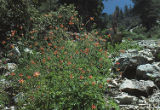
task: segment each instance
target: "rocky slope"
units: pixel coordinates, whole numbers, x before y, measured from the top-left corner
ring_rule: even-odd
[[[115,78],[111,79],[108,86],[111,90],[110,91],[106,91],[106,97],[110,97],[114,99],[119,105],[121,109],[122,110],[155,110],[160,109],[160,89],[159,91],[160,85],[160,60],[158,56],[160,52],[160,40],[141,40],[139,41],[138,41],[133,42],[137,44],[142,47],[143,47],[143,50],[137,51],[139,50],[125,50],[121,52],[119,56],[115,58],[115,63],[112,69],[113,71],[112,75],[113,74],[118,74]]]

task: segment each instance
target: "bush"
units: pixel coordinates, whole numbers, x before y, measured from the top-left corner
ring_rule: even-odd
[[[1,15],[0,22],[0,26],[1,24],[0,31],[0,42],[5,41],[10,38],[14,36],[16,34],[21,35],[19,36],[23,36],[27,30],[29,26],[30,23],[29,22],[30,15],[28,11],[28,5],[25,1],[21,0],[0,0],[0,17]]]
[[[68,109],[85,109],[89,110],[93,108],[101,109],[102,110],[106,108],[104,96],[104,92],[106,88],[106,78],[109,77],[109,69],[111,65],[110,59],[107,58],[108,54],[103,48],[101,44],[97,41],[95,39],[93,35],[98,35],[94,32],[91,34],[87,33],[84,26],[78,18],[77,13],[72,5],[69,6],[61,6],[57,12],[51,12],[45,15],[41,15],[34,11],[33,10],[34,16],[32,16],[33,28],[30,32],[26,34],[26,37],[22,37],[21,40],[23,46],[19,48],[23,51],[23,48],[27,47],[33,50],[33,54],[23,53],[18,62],[18,69],[7,78],[12,81],[14,85],[14,90],[24,94],[23,100],[20,96],[18,103],[18,109],[23,110],[23,109],[28,110],[43,109],[41,110],[61,109],[59,110]],[[78,29],[79,33],[73,33],[68,31],[73,31],[75,27]]]
[[[87,37],[79,36],[82,39],[78,42],[70,40],[59,40],[45,47],[40,47],[40,55],[29,55],[31,56],[26,55],[20,62],[18,70],[15,73],[16,75],[10,77],[12,81],[14,81],[16,85],[20,85],[17,89],[21,92],[25,93],[25,99],[19,103],[19,109],[22,109],[23,104],[27,104],[24,109],[30,110],[39,109],[47,110],[52,109],[91,109],[91,106],[94,105],[99,109],[105,109],[105,101],[103,95],[105,89],[106,79],[109,75],[109,70],[111,63],[109,59],[107,59],[107,53],[102,49],[101,45],[97,42],[90,41]],[[55,37],[61,37],[61,33]]]

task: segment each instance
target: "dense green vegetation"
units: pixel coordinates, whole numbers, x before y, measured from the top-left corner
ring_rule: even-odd
[[[112,16],[102,12],[103,8],[102,0],[45,0],[0,0],[0,43],[2,49],[6,51],[6,56],[10,56],[11,60],[17,63],[18,67],[16,71],[10,72],[9,76],[4,77],[12,82],[13,97],[19,93],[23,93],[23,95],[16,104],[19,110],[82,110],[80,109],[89,110],[93,109],[104,110],[114,108],[119,109],[118,105],[113,100],[108,97],[109,103],[106,103],[104,96],[105,91],[110,89],[107,88],[108,82],[107,78],[112,77],[110,69],[113,64],[113,58],[108,56],[114,55],[118,55],[119,52],[130,48],[136,48],[138,47],[131,44],[132,39],[160,38],[160,28],[158,22],[160,12],[156,9],[159,9],[159,2],[155,0],[145,1],[147,0],[133,0],[136,6],[132,8],[125,7],[124,13],[118,6]],[[10,104],[9,97],[1,87],[0,89],[0,103],[3,107]],[[19,48],[21,53],[22,54],[15,59],[14,54],[8,51],[15,48],[16,44]],[[144,1],[146,4],[141,11],[136,11],[142,6]],[[30,53],[24,52],[25,47],[33,51]],[[150,25],[147,20],[151,19],[153,20]],[[126,41],[122,43],[122,39]],[[147,8],[148,3],[150,7]],[[143,15],[144,11],[147,13]]]

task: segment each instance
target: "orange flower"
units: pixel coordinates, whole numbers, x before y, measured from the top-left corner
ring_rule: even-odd
[[[55,27],[56,30],[58,30],[58,27]]]
[[[69,24],[69,25],[73,25],[74,23],[70,21]]]
[[[99,88],[103,88],[102,83],[101,85],[100,83]]]
[[[84,70],[81,71],[84,75],[85,71]]]
[[[49,55],[47,59],[50,60],[51,60],[51,57]]]
[[[77,49],[76,54],[78,54],[79,53]]]
[[[15,36],[16,30],[11,30],[11,35],[13,38],[14,34]]]
[[[60,27],[63,28],[65,26],[62,24],[60,24]]]
[[[125,53],[125,50],[120,50],[121,53]]]
[[[100,50],[99,48],[99,52],[102,52],[102,47]]]
[[[39,50],[44,51],[44,48],[42,47],[39,48],[41,49]]]
[[[81,71],[84,69],[81,68],[77,68]]]
[[[12,76],[15,76],[15,73],[13,72],[9,74]]]
[[[93,21],[95,19],[92,17],[90,17],[90,20]]]
[[[85,78],[81,75],[80,78],[81,80]]]
[[[57,55],[58,51],[56,49],[56,52],[55,50],[53,54],[56,55]]]
[[[54,35],[53,34],[52,30],[51,32],[49,32],[50,35]]]
[[[70,73],[70,79],[74,78],[73,77],[72,73],[71,75]]]
[[[111,80],[107,80],[107,83],[111,82],[109,81]]]
[[[38,77],[40,74],[40,72],[34,72],[33,76],[36,77]]]
[[[98,45],[99,47],[99,43],[97,42],[93,44],[97,47]]]
[[[112,31],[112,28],[109,28],[110,31]]]
[[[31,79],[31,76],[27,76],[28,79]]]
[[[14,46],[12,43],[10,46],[13,50]]]
[[[116,61],[116,65],[119,65],[121,63],[117,62]]]
[[[2,41],[3,46],[5,43],[6,45],[6,41]]]
[[[79,39],[79,37],[80,36],[76,35],[76,39]]]
[[[97,82],[92,82],[93,87],[96,83]]]
[[[92,105],[92,109],[96,109],[96,107],[93,103]]]
[[[19,76],[22,77],[23,75],[24,74],[20,73]]]
[[[37,64],[32,60],[31,60],[31,64]]]
[[[111,36],[111,34],[106,35],[110,38]]]
[[[25,80],[21,79],[17,81],[22,84],[25,82],[23,81]]]
[[[44,64],[46,62],[45,58],[43,58],[42,61]]]
[[[72,63],[70,61],[66,64],[68,65],[71,65]]]
[[[64,46],[62,46],[61,49],[62,51],[64,48]]]
[[[92,79],[93,77],[94,76],[90,75],[89,78]]]
[[[74,18],[75,17],[71,16],[70,20],[73,20]]]
[[[48,43],[48,46],[52,46],[52,43]]]

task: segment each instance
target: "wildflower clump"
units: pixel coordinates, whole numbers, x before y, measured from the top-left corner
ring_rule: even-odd
[[[77,13],[72,5],[70,6],[63,6],[56,12],[52,12],[33,18],[32,17],[33,25],[33,29],[20,41],[24,44],[23,46],[33,50],[33,54],[28,54],[24,52],[19,60],[19,64],[18,68],[14,73],[12,72],[8,78],[14,82],[16,93],[20,92],[24,93],[24,99],[17,103],[19,109],[31,110],[35,109],[48,110],[54,109],[63,110],[73,109],[76,110],[85,109],[89,110],[94,109],[98,109],[102,110],[106,108],[106,102],[105,104],[104,94],[106,87],[106,78],[109,77],[109,68],[111,68],[111,61],[108,57],[108,53],[104,46],[102,42],[99,42],[96,37],[100,38],[97,31],[90,33],[85,30],[85,25],[81,23],[81,21],[77,15]],[[87,22],[94,21],[94,17],[89,17]],[[76,27],[76,32],[72,32]],[[19,28],[23,30],[23,27]],[[5,42],[2,43],[5,44]]]

